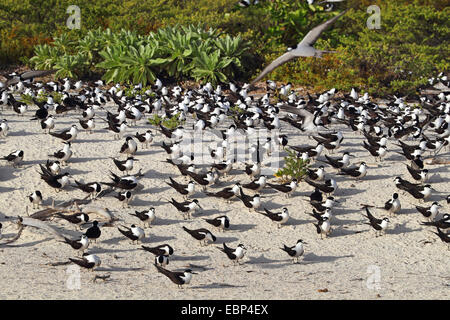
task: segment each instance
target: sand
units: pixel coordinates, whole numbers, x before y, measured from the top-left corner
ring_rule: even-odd
[[[94,272],[80,270],[80,287],[73,286],[73,267],[66,265],[51,267],[48,263],[63,262],[79,254],[44,231],[26,227],[18,241],[0,248],[0,299],[448,299],[450,292],[449,261],[450,251],[431,230],[418,223],[424,219],[413,206],[423,204],[408,194],[399,191],[402,208],[400,213],[391,219],[391,228],[379,238],[364,221],[361,203],[382,206],[397,190],[392,180],[397,174],[411,181],[402,157],[392,151],[400,149],[388,141],[388,155],[379,166],[362,146],[363,137],[340,126],[334,126],[343,130],[345,138],[338,154],[346,150],[355,155],[351,162],[365,161],[369,164],[368,175],[361,181],[334,175],[335,170],[326,166],[327,177],[335,177],[339,187],[334,196],[342,203],[333,210],[332,235],[322,241],[311,223],[315,220],[306,214],[312,210],[305,200],[314,188],[302,181],[291,199],[267,187],[262,191],[263,207],[276,211],[285,206],[290,210],[291,220],[280,229],[264,216],[247,210],[241,201],[235,199],[231,203],[206,197],[197,185],[195,196],[204,208],[187,221],[166,200],[172,197],[182,201],[181,196],[165,184],[169,177],[184,182],[177,169],[162,161],[168,157],[160,145],[163,138],[159,133],[148,150],[139,147],[134,172],[141,168],[146,177],[139,178],[143,188],[130,203],[131,207],[122,209],[120,203],[110,195],[95,201],[93,205],[107,208],[120,220],[115,225],[129,225],[140,222],[129,212],[155,207],[157,218],[152,228],[147,228],[143,244],[150,246],[168,242],[175,250],[167,269],[182,270],[189,266],[197,272],[190,285],[181,290],[155,269],[153,255],[138,249],[140,245],[131,244],[115,227],[104,227],[99,241],[90,245],[89,251],[100,256],[103,265]],[[26,215],[27,195],[36,189],[42,191],[45,205],[86,196],[80,191],[72,188],[57,193],[39,178],[38,163],[45,163],[49,154],[59,150],[63,144],[58,139],[44,134],[38,124],[29,120],[36,108],[32,106],[24,118],[8,110],[3,111],[1,117],[7,119],[10,127],[9,135],[0,141],[1,156],[19,148],[25,151],[23,167],[15,169],[3,161],[0,165],[0,213],[10,216]],[[92,135],[81,131],[71,148],[75,153],[63,171],[68,171],[79,181],[108,181],[109,170],[118,173],[110,157],[116,157],[124,139],[114,141],[111,133],[101,129],[105,124],[96,119],[96,129]],[[439,217],[450,209],[443,199],[449,192],[450,173],[446,164],[427,167],[433,176],[430,181],[436,190],[425,205],[438,200],[443,206]],[[223,241],[233,247],[242,242],[248,249],[242,265],[235,267],[219,249]],[[204,248],[181,229],[183,225],[191,229],[205,227],[217,235],[217,242]],[[294,245],[299,238],[306,241],[304,256],[297,265],[279,248],[284,244]],[[231,229],[221,234],[202,219],[227,214],[231,221]],[[230,177],[208,190],[217,191],[238,181],[249,182],[240,165],[235,166]],[[314,144],[307,137],[283,123],[283,133],[289,134],[289,145]],[[81,233],[68,223],[56,219],[48,222],[73,238]],[[56,118],[56,132],[78,122],[78,113]],[[16,235],[15,226],[4,221],[4,241]],[[136,127],[130,128],[127,133],[142,132],[150,126],[142,119]],[[95,275],[110,275],[109,280],[92,282]],[[378,217],[385,216],[383,211],[372,208],[372,213]]]

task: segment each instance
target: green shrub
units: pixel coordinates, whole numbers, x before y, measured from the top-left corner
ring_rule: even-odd
[[[279,178],[283,181],[287,181],[291,180],[295,178],[299,181],[307,174],[307,170],[309,165],[309,160],[305,161],[301,158],[298,158],[296,152],[293,151],[285,147],[285,151],[289,154],[284,158],[285,163],[284,167],[279,169],[275,174],[275,177]]]
[[[339,52],[321,59],[301,58],[285,65],[276,70],[270,77],[276,80],[293,82],[300,85],[313,86],[317,89],[321,89],[334,87],[344,90],[349,90],[353,87],[360,87],[373,95],[396,94],[410,94],[415,93],[417,88],[426,83],[427,77],[442,71],[448,71],[450,66],[448,57],[450,53],[450,8],[439,11],[430,6],[424,6],[416,4],[404,5],[392,4],[383,2],[379,4],[381,9],[381,30],[371,30],[366,27],[365,22],[369,15],[364,12],[352,10],[337,22],[335,32],[350,29],[349,36],[341,36],[332,32],[329,39],[324,38],[318,41],[317,47],[323,49],[333,48],[330,43],[338,41],[334,48]],[[270,61],[281,53],[281,50],[267,56],[266,60]]]
[[[229,58],[233,60],[225,69],[220,71],[228,79],[247,81],[253,79],[268,63],[298,42],[311,28],[332,17],[337,12],[327,12],[319,5],[309,6],[305,0],[261,0],[259,5],[241,9],[235,0],[149,0],[145,1],[127,0],[25,0],[21,1],[3,0],[0,4],[0,64],[25,63],[32,67],[46,69],[53,67],[58,63],[62,70],[58,75],[79,75],[109,71],[96,66],[105,60],[99,53],[119,43],[133,46],[139,52],[139,46],[156,40],[160,49],[155,57],[167,60],[159,65],[124,65],[127,75],[123,81],[132,81],[135,76],[134,68],[149,70],[143,78],[150,82],[154,73],[175,81],[193,77],[194,57],[198,65],[204,65],[204,60],[198,52],[203,51],[209,55],[219,49],[221,53],[219,60]],[[339,52],[321,59],[301,58],[282,66],[268,76],[272,79],[309,87],[314,90],[333,87],[344,90],[359,86],[373,94],[398,93],[412,93],[430,76],[440,71],[449,71],[449,11],[448,0],[347,0],[340,4],[340,10],[345,7],[354,7],[329,30],[324,33],[316,45],[319,49],[333,49]],[[380,6],[382,30],[370,30],[365,26],[369,15],[366,11],[367,7],[374,4]],[[74,4],[81,8],[81,30],[67,30],[67,7]],[[237,61],[229,50],[239,51],[242,45],[236,47],[230,40],[236,41],[239,36],[249,48],[240,53]],[[194,73],[199,81],[223,78],[219,73],[210,78],[208,72],[198,70]],[[119,78],[120,70],[116,69],[108,74],[108,78]],[[62,52],[71,57],[64,59]]]
[[[134,32],[122,30],[118,32],[113,32],[109,29],[92,31],[78,41],[74,41],[66,34],[56,37],[54,42],[50,45],[45,44],[36,46],[35,51],[35,56],[30,59],[30,64],[36,68],[43,69],[57,69],[56,77],[64,77],[75,78],[80,77],[89,72],[104,71],[103,79],[107,82],[126,82],[147,84],[154,82],[157,76],[164,75],[178,79],[187,78],[193,78],[198,81],[208,81],[216,84],[234,77],[235,73],[242,70],[242,59],[249,49],[249,45],[240,36],[232,37],[228,35],[222,35],[215,29],[206,30],[198,26],[191,25],[186,27],[180,26],[162,28],[157,31],[146,36],[141,36]]]
[[[153,115],[153,117],[148,119],[148,120],[151,125],[157,126],[162,125],[167,128],[170,129],[174,129],[183,124],[183,121],[179,120],[180,114],[181,113],[177,113],[170,118],[165,118],[158,115],[157,114]]]

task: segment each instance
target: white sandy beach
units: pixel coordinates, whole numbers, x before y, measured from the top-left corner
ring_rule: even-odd
[[[165,183],[169,177],[185,182],[176,168],[165,162],[167,155],[160,146],[163,137],[158,133],[149,149],[142,149],[139,143],[134,173],[141,169],[145,176],[139,179],[143,187],[125,210],[111,194],[95,201],[94,206],[107,207],[119,220],[116,225],[129,225],[140,222],[130,212],[155,207],[157,217],[152,228],[145,228],[146,237],[142,244],[152,246],[168,242],[175,250],[167,269],[182,270],[190,266],[196,272],[190,285],[181,290],[155,269],[153,255],[137,248],[114,227],[104,227],[99,241],[90,244],[89,251],[98,255],[103,263],[94,273],[81,269],[81,288],[73,290],[68,288],[67,265],[51,267],[47,263],[62,262],[79,254],[44,231],[26,227],[18,241],[0,248],[0,299],[446,299],[450,296],[449,249],[432,231],[436,228],[421,226],[418,221],[426,221],[413,206],[424,204],[396,188],[393,180],[397,174],[412,182],[406,168],[404,158],[392,151],[400,149],[389,140],[387,156],[379,166],[362,146],[363,138],[338,125],[344,132],[344,143],[334,156],[348,150],[356,156],[351,163],[366,161],[369,165],[368,174],[361,182],[333,174],[337,171],[326,165],[326,175],[335,177],[339,187],[334,196],[341,202],[333,211],[332,232],[328,239],[321,240],[312,223],[311,207],[305,200],[314,189],[303,181],[291,199],[267,187],[262,192],[262,207],[277,211],[286,205],[292,218],[281,230],[267,218],[257,213],[249,213],[240,200],[234,199],[230,205],[220,199],[206,197],[197,184],[195,196],[205,210],[195,213],[192,220],[186,221],[166,199],[183,199]],[[45,205],[86,196],[79,190],[69,187],[66,192],[55,193],[38,175],[39,163],[45,164],[49,154],[61,149],[62,143],[57,139],[43,133],[38,123],[29,121],[34,111],[20,117],[11,110],[4,110],[0,117],[8,120],[10,131],[8,136],[0,141],[0,155],[5,156],[17,148],[25,151],[23,167],[14,169],[4,161],[0,164],[0,213],[9,216],[26,216],[27,195],[36,189],[42,191]],[[111,133],[103,129],[106,125],[96,118],[96,129],[92,135],[81,131],[71,146],[74,154],[63,171],[69,171],[75,179],[86,182],[108,181],[109,171],[118,172],[110,157],[116,157],[124,139],[114,141]],[[383,205],[395,192],[399,192],[403,210],[391,219],[391,227],[384,236],[377,237],[364,218],[361,204]],[[450,192],[450,171],[446,165],[427,166],[433,176],[430,182],[436,191],[425,204],[438,200],[443,206],[438,217],[450,210],[444,199]],[[233,247],[242,242],[248,249],[242,265],[235,267],[219,249],[223,241]],[[181,229],[183,225],[191,229],[205,227],[217,235],[217,242],[204,248]],[[297,265],[279,248],[284,244],[291,246],[299,239],[306,241],[304,256]],[[231,220],[231,229],[225,232],[218,232],[201,218],[210,218],[225,213]],[[248,182],[240,164],[235,166],[229,179],[208,189],[217,191],[238,181]],[[283,122],[284,131],[289,137],[289,145],[314,144],[308,138]],[[66,116],[57,116],[55,131],[63,130],[78,122],[79,115],[73,112]],[[80,234],[72,224],[56,219],[48,223],[61,227],[61,231],[74,238]],[[130,129],[126,133],[131,134],[153,128],[144,119]],[[17,227],[4,221],[4,240],[14,236]],[[110,275],[110,280],[92,282],[94,275]],[[377,218],[387,215],[381,210],[372,207],[371,211]]]

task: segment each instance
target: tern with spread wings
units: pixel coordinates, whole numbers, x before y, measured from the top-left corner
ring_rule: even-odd
[[[324,53],[330,53],[333,51],[317,50],[313,46],[319,38],[321,34],[333,24],[337,20],[348,11],[346,10],[338,15],[314,28],[305,36],[301,42],[297,44],[296,48],[292,49],[276,59],[263,70],[258,77],[254,79],[251,83],[252,85],[263,78],[267,74],[271,72],[278,67],[283,64],[295,58],[300,57],[317,57],[321,58]]]

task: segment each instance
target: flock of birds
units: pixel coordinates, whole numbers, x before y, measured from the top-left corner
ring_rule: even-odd
[[[411,108],[400,98],[396,98],[384,108],[371,101],[367,95],[360,96],[355,90],[339,98],[334,88],[316,96],[301,97],[291,90],[291,83],[280,87],[270,80],[266,82],[267,93],[259,98],[248,95],[248,90],[231,83],[227,95],[220,87],[214,88],[208,84],[197,89],[167,88],[159,81],[145,94],[132,97],[124,95],[124,90],[119,84],[104,90],[101,82],[72,84],[69,79],[46,83],[23,80],[19,76],[17,84],[4,86],[1,98],[2,111],[9,109],[22,116],[29,114],[32,107],[14,98],[20,93],[31,95],[36,106],[32,120],[38,121],[44,132],[62,142],[62,149],[54,152],[46,162],[39,165],[41,179],[55,192],[71,187],[82,190],[92,201],[116,189],[116,197],[123,207],[128,207],[142,176],[141,172],[130,174],[137,159],[138,142],[144,148],[152,148],[156,131],[164,138],[160,146],[168,155],[167,162],[188,179],[187,183],[170,177],[167,184],[183,197],[182,201],[171,198],[168,202],[187,219],[192,219],[192,213],[202,208],[198,199],[192,199],[200,185],[210,202],[217,198],[229,202],[236,198],[249,210],[261,213],[280,227],[289,221],[289,210],[285,207],[279,212],[273,212],[262,206],[260,192],[265,188],[271,188],[289,197],[294,195],[301,179],[315,189],[309,197],[315,229],[322,239],[331,233],[333,207],[338,201],[334,195],[338,187],[329,168],[338,170],[335,174],[358,180],[364,179],[369,166],[363,161],[357,166],[350,166],[351,153],[346,151],[340,156],[334,157],[323,152],[337,153],[345,138],[342,131],[332,131],[329,126],[343,124],[366,138],[362,145],[378,162],[387,155],[387,141],[392,140],[401,150],[400,154],[407,160],[406,167],[413,181],[398,177],[393,180],[398,190],[380,208],[390,215],[396,215],[402,208],[398,192],[403,191],[424,202],[430,197],[433,189],[429,182],[429,175],[422,157],[425,152],[436,155],[450,143],[450,95],[421,96],[419,101],[421,108]],[[69,166],[72,156],[71,145],[75,143],[80,130],[78,125],[87,132],[92,132],[99,121],[106,124],[104,130],[110,131],[113,139],[125,139],[119,151],[123,158],[113,158],[112,162],[120,174],[111,172],[110,181],[95,181],[87,183],[74,180],[68,171],[62,172],[63,166]],[[282,130],[282,122],[311,137],[313,144],[301,146],[289,145],[288,135],[278,135],[277,139],[258,142],[250,148],[257,160],[245,164],[243,170],[251,182],[240,181],[217,192],[209,192],[207,188],[219,182],[224,177],[231,174],[236,163],[234,158],[226,159],[227,139],[237,132],[250,136],[258,127],[276,132]],[[260,173],[263,167],[262,157],[276,149],[289,148],[305,161],[318,164],[317,168],[309,167],[303,177],[282,183],[268,183],[268,177]],[[77,240],[65,237],[63,242],[82,253],[82,258],[69,258],[73,263],[88,269],[93,269],[102,263],[97,255],[86,252],[90,243],[101,236],[101,224],[82,211],[67,215],[57,211],[53,217],[68,221],[82,229],[90,226]],[[215,131],[223,140],[216,148],[209,150],[214,161],[206,167],[206,171],[199,171],[193,154],[184,154],[180,144],[185,134],[191,131]],[[181,126],[171,129],[161,126],[133,135],[126,135],[125,131],[131,124],[142,120],[152,113],[159,113],[168,118],[178,114],[182,120],[193,118],[192,129]],[[155,267],[179,286],[190,283],[193,271],[189,269],[180,273],[165,269],[174,250],[168,243],[152,247],[142,245],[142,249],[155,255]],[[450,214],[444,214],[438,219],[440,204],[434,201],[430,206],[417,206],[417,211],[427,219],[421,224],[435,228],[436,233],[443,242],[450,244],[450,236],[444,231],[450,227]],[[156,217],[157,207],[132,213],[144,226],[134,225],[118,227],[118,231],[136,244],[145,237],[145,224],[149,228]],[[369,224],[379,236],[389,227],[389,217],[376,218],[371,212],[371,205],[362,205]],[[182,226],[183,230],[203,246],[216,242],[216,237],[208,228],[192,229]],[[246,248],[242,243],[234,248],[224,243],[220,249],[236,264],[245,256]],[[58,120],[69,112],[79,115],[79,122],[60,132],[53,131]],[[305,242],[300,239],[295,245],[284,245],[280,248],[296,262],[303,255]],[[224,232],[231,227],[230,219],[225,215],[203,220],[216,229]],[[20,169],[25,150],[16,150],[1,158],[13,167]],[[36,100],[41,91],[62,93],[61,103],[54,102],[50,95],[44,103]],[[43,202],[43,192],[37,190],[27,197],[35,210]],[[0,126],[0,136],[6,139],[11,128],[5,113]],[[117,112],[113,113],[105,106],[109,103],[117,106]],[[230,119],[234,120],[225,130],[219,127]],[[280,98],[277,104],[270,103],[272,94]],[[411,138],[415,143],[406,143],[402,139]],[[238,106],[241,112],[232,111],[232,106]],[[444,82],[448,79],[441,74],[439,80]],[[105,109],[106,119],[99,115]],[[13,74],[8,77],[17,80],[17,75]],[[450,195],[445,200],[450,203]]]
[[[59,81],[41,82],[33,80],[52,72],[36,71],[6,75],[8,81],[0,86],[0,105],[3,115],[0,124],[0,138],[6,139],[14,126],[9,124],[5,109],[21,116],[31,116],[48,136],[60,140],[63,147],[51,154],[46,162],[39,164],[39,177],[51,188],[43,192],[36,190],[27,197],[34,210],[40,208],[44,199],[42,194],[75,188],[84,192],[91,202],[115,190],[115,197],[124,208],[130,206],[134,195],[138,193],[139,179],[144,175],[140,171],[132,175],[135,162],[140,160],[137,154],[138,148],[162,148],[169,158],[165,161],[184,177],[185,181],[170,177],[167,183],[183,200],[172,198],[168,201],[186,220],[193,219],[192,214],[202,208],[199,200],[194,198],[200,186],[209,201],[240,201],[245,208],[263,215],[281,227],[290,220],[289,210],[286,206],[279,212],[270,211],[262,205],[261,192],[267,187],[287,196],[293,198],[301,180],[315,189],[309,196],[314,230],[323,239],[331,234],[334,205],[339,201],[334,194],[338,189],[335,175],[357,180],[365,179],[369,166],[363,162],[356,166],[350,166],[351,152],[338,153],[345,138],[342,130],[333,130],[332,126],[344,125],[352,131],[365,137],[362,146],[376,161],[382,162],[388,153],[388,141],[399,147],[412,181],[398,176],[394,180],[392,198],[377,208],[391,216],[399,213],[401,206],[399,192],[408,193],[415,199],[426,201],[434,191],[424,159],[426,151],[436,157],[450,143],[450,89],[437,94],[417,96],[416,107],[407,104],[402,98],[392,97],[384,107],[371,100],[368,94],[360,95],[353,89],[350,94],[339,93],[334,89],[315,95],[298,96],[290,83],[280,86],[271,80],[266,81],[266,93],[259,97],[251,95],[252,85],[279,65],[299,56],[321,56],[322,52],[312,47],[322,32],[341,16],[344,12],[312,30],[298,46],[274,61],[249,85],[230,84],[226,89],[219,85],[215,88],[209,83],[198,88],[167,87],[158,79],[152,87],[142,94],[142,85],[133,87],[137,95],[125,95],[125,88],[118,84],[108,88],[101,82],[71,82],[69,78]],[[73,155],[71,148],[79,136],[81,129],[89,134],[96,130],[108,130],[113,140],[124,140],[119,152],[122,157],[110,159],[117,171],[110,173],[109,181],[100,181],[98,176],[91,175],[92,182],[80,182],[62,168],[69,166]],[[63,242],[83,255],[69,261],[92,271],[101,264],[100,257],[87,251],[91,242],[101,238],[103,225],[82,211],[71,214],[56,211],[52,217],[65,220],[84,231],[78,239],[63,238]],[[248,138],[261,128],[277,133],[276,138],[269,137],[264,141],[257,140],[248,150],[253,160],[245,163],[242,170],[250,181],[242,180],[213,193],[208,188],[219,183],[237,171],[236,158],[228,157],[228,139],[238,133]],[[260,158],[287,147],[294,151],[297,157],[310,164],[302,177],[294,177],[281,183],[270,183],[267,176],[261,174],[264,165]],[[185,153],[180,143],[190,131],[202,132],[211,131],[223,140],[216,147],[209,150],[212,162],[199,169],[194,154]],[[174,250],[171,245],[165,243],[152,247],[143,245],[139,248],[155,255],[155,268],[180,287],[190,282],[194,273],[190,268],[180,272],[166,269]],[[428,220],[421,223],[435,230],[436,235],[445,243],[450,244],[450,236],[446,231],[450,225],[450,214],[439,214],[440,203],[436,201],[429,206],[416,206],[418,213]],[[147,210],[134,212],[132,216],[141,222],[117,227],[119,233],[136,244],[145,238],[145,228],[151,227],[159,208],[152,207]],[[212,227],[196,229],[180,228],[203,246],[215,243],[217,239],[210,228],[223,232],[230,229],[231,222],[226,214],[202,221]],[[129,127],[146,121],[151,114],[160,114],[164,118],[171,118],[177,115],[180,123],[193,123],[192,128],[182,124],[174,128],[167,128],[162,125],[131,135],[126,132]],[[371,212],[374,205],[362,204],[367,222],[377,235],[382,235],[391,223],[388,216],[378,218]],[[239,264],[247,250],[243,243],[234,247],[223,243],[219,248],[234,263]],[[311,138],[311,144],[301,146],[291,145],[288,134],[280,134],[287,126]],[[304,240],[290,245],[280,244],[282,250],[296,263],[304,253]],[[0,158],[19,171],[27,150],[20,149],[4,155]],[[69,113],[78,117],[78,121],[63,131],[55,131],[58,121]],[[448,89],[448,77],[441,73],[437,78],[430,79],[430,85],[439,82]],[[30,105],[18,99],[19,95],[31,96],[34,104]],[[56,92],[62,97],[58,104],[52,96]],[[154,139],[158,135],[164,141],[156,146]],[[443,199],[450,204],[450,195]],[[38,99],[47,93],[47,99]],[[2,227],[0,222],[0,240]]]

